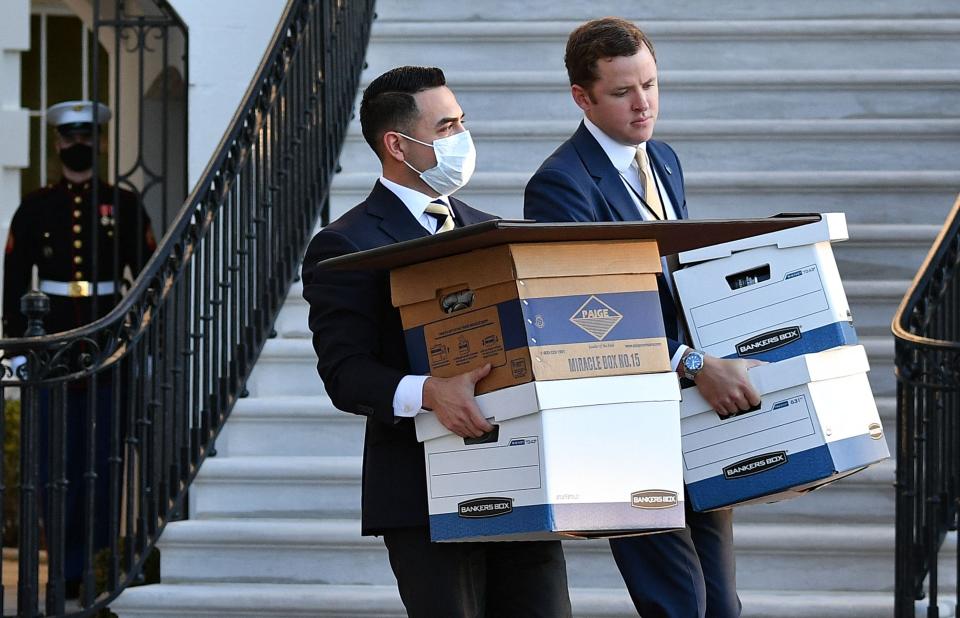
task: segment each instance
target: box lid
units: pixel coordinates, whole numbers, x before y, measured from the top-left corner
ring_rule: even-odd
[[[862,373],[869,371],[869,364],[865,349],[862,345],[843,346],[820,352],[802,355],[754,367],[747,372],[749,378],[762,397],[768,394],[803,384]],[[713,410],[695,387],[682,390],[681,418]]]
[[[820,220],[820,214],[786,215],[762,219],[718,220],[689,220],[577,223],[540,223],[512,220],[492,220],[433,235],[332,258],[319,262],[316,268],[346,270],[389,269],[488,247],[510,243],[612,240],[657,240],[661,256],[812,223]]]
[[[681,264],[689,264],[726,257],[740,251],[766,246],[775,245],[779,248],[784,248],[812,244],[824,241],[839,241],[848,239],[845,213],[823,213],[819,221],[807,224],[713,245],[682,252],[678,257]]]
[[[622,274],[649,274],[661,272],[661,264],[656,243],[649,240],[613,240],[607,241],[512,243],[477,250],[393,269],[390,275],[392,304],[399,307],[435,298],[443,290],[476,290],[508,281],[527,279]]]
[[[672,372],[541,381],[534,381],[480,395],[476,399],[482,413],[493,424],[545,410],[630,402],[679,401],[680,395],[677,373]],[[415,417],[417,439],[422,442],[444,436],[452,433],[442,425],[433,413],[422,412]]]

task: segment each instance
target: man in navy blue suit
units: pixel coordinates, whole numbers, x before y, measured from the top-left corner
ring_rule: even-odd
[[[411,375],[398,310],[391,305],[388,271],[325,271],[315,267],[320,260],[425,236],[494,218],[449,196],[468,182],[475,165],[475,150],[462,111],[439,68],[398,67],[373,80],[363,94],[360,117],[363,135],[382,163],[382,174],[365,200],[318,233],[308,247],[303,267],[304,296],[310,305],[309,323],[318,360],[318,372],[336,408],[366,417],[362,485],[362,534],[383,536],[402,600],[410,616],[435,617],[529,616],[562,617],[571,615],[563,553],[559,542],[471,543],[431,543],[428,528],[426,477],[422,444],[417,441],[413,417],[423,408],[432,410],[444,426],[462,437],[478,437],[492,429],[474,402],[475,383],[489,373],[490,365],[449,379]]]
[[[668,145],[651,139],[658,113],[657,66],[652,43],[635,25],[622,19],[606,18],[587,22],[576,29],[568,39],[565,58],[573,99],[583,112],[584,118],[574,135],[547,158],[525,188],[524,216],[539,221],[634,221],[688,218],[682,171],[677,155]],[[611,540],[611,548],[639,614],[645,618],[726,618],[740,615],[732,539],[732,510],[698,513],[686,509],[687,528],[676,532]],[[667,279],[660,277],[660,296],[673,366],[683,378],[692,379],[721,416],[758,405],[759,397],[746,376],[746,369],[757,362],[717,359],[683,345],[677,310]]]

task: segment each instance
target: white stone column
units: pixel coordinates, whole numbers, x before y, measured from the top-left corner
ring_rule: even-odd
[[[0,243],[5,243],[10,221],[21,199],[20,171],[29,165],[29,113],[21,107],[21,53],[30,47],[30,0],[3,0],[3,17],[0,21],[0,239]],[[4,252],[0,251],[0,272],[1,274]]]
[[[286,4],[286,0],[173,0],[171,4],[187,25],[189,34],[189,82],[188,191],[193,188],[213,154],[239,105],[252,77],[264,54]]]

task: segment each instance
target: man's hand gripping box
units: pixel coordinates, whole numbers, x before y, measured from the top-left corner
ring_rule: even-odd
[[[890,456],[873,396],[866,376],[869,366],[864,347],[857,345],[804,355],[748,369],[748,376],[761,395],[761,409],[724,419],[719,417],[694,387],[682,390],[681,416],[684,478],[688,495],[694,510],[703,511],[757,502],[774,502],[798,496],[803,492],[846,476]]]
[[[431,537],[433,541],[534,540],[626,536],[682,528],[685,524],[680,447],[679,390],[675,373],[530,382],[476,397],[481,410],[496,429],[482,439],[462,438],[446,430],[432,413],[421,412],[415,419],[418,439],[424,443]]]
[[[477,384],[477,394],[531,381],[671,371],[655,275],[662,269],[655,241],[597,241],[505,244],[398,268],[391,272],[392,303],[400,309],[411,372],[447,378],[491,363],[492,372]]]
[[[751,358],[772,361],[857,343],[851,315],[832,251],[831,242],[847,239],[845,216],[841,213],[826,213],[819,222],[681,253],[678,258],[685,268],[672,273],[694,347],[721,358]]]

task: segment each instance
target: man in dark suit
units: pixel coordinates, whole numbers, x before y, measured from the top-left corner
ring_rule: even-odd
[[[439,68],[397,67],[374,80],[364,92],[360,113],[363,136],[381,160],[383,172],[368,198],[317,234],[307,249],[303,270],[304,296],[310,305],[309,321],[318,358],[318,371],[334,404],[341,410],[366,416],[362,502],[362,535],[383,535],[402,600],[410,616],[569,616],[570,610],[564,558],[559,542],[473,543],[432,544],[429,539],[424,452],[416,438],[413,417],[423,408],[432,410],[446,427],[462,437],[477,437],[492,429],[473,400],[475,383],[489,373],[490,365],[449,379],[410,375],[399,314],[391,304],[388,271],[327,272],[315,268],[317,262],[328,258],[421,237],[494,218],[449,196],[468,181],[476,161],[472,141],[463,124],[464,115]]]
[[[606,18],[584,23],[569,36],[565,58],[573,99],[585,114],[579,129],[544,162],[526,186],[524,217],[540,221],[633,221],[688,218],[679,158],[667,144],[651,140],[658,111],[657,66],[651,41],[635,26],[626,20]],[[612,551],[639,613],[645,618],[739,617],[732,539],[732,510],[698,514],[687,508],[685,530],[610,541]],[[746,377],[746,369],[756,361],[726,360],[709,357],[682,344],[678,314],[667,278],[660,277],[660,292],[665,326],[674,367],[682,377],[694,380],[701,392],[722,416],[759,404],[759,396]]]

